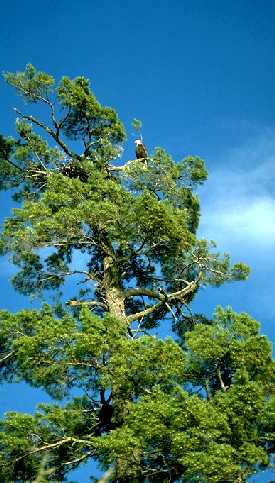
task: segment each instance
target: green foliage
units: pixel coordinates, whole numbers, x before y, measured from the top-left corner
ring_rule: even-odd
[[[116,112],[112,109],[108,107],[102,107],[96,99],[90,88],[88,80],[83,77],[78,77],[72,80],[64,76],[57,90],[58,99],[62,108],[68,110],[67,114],[62,123],[62,129],[67,137],[76,140],[80,139],[90,143],[92,139],[95,141],[103,137],[113,144],[123,141],[125,136],[122,124],[118,119]]]
[[[22,95],[27,102],[36,102],[40,101],[42,97],[45,97],[49,95],[53,87],[54,83],[54,78],[46,73],[36,70],[34,66],[28,63],[24,72],[18,72],[14,74],[9,72],[5,73],[4,76],[5,80],[11,85],[16,88],[19,94]]]
[[[139,133],[142,127],[142,122],[139,120],[135,118],[132,121],[131,126],[132,124],[133,129]]]
[[[14,197],[20,204],[5,221],[0,240],[0,252],[9,256],[18,269],[12,281],[18,292],[33,297],[53,294],[54,302],[37,310],[24,310],[17,313],[0,311],[0,377],[2,382],[26,382],[47,392],[55,403],[40,405],[33,415],[8,413],[0,424],[0,480],[4,482],[19,481],[65,481],[69,471],[94,458],[106,473],[102,481],[127,482],[209,482],[242,481],[259,468],[267,466],[275,445],[274,424],[274,366],[269,341],[259,333],[259,324],[246,314],[235,314],[232,309],[217,308],[212,320],[191,311],[191,302],[199,289],[248,278],[249,270],[242,262],[232,265],[228,254],[220,255],[214,243],[196,238],[200,214],[199,200],[195,189],[208,178],[203,159],[190,155],[177,162],[162,148],[156,148],[146,162],[136,160],[115,164],[115,160],[122,155],[125,130],[115,111],[99,104],[86,78],[62,78],[59,84],[50,76],[28,65],[24,72],[6,74],[5,78],[26,100],[48,108],[49,122],[17,110],[17,139],[0,137],[0,189],[13,189]],[[68,280],[81,288],[72,299],[65,302],[58,295]],[[155,335],[164,322],[171,337],[163,339]],[[132,127],[140,134],[141,121],[133,120]]]

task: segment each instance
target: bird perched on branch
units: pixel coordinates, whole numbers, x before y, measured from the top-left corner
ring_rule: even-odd
[[[143,143],[142,140],[138,139],[139,140],[135,140],[136,150],[135,149],[136,157],[137,159],[141,159],[145,160],[148,156],[148,152],[146,147]]]

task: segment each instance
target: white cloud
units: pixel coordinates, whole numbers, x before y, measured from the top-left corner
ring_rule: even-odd
[[[209,180],[201,191],[202,211],[200,230],[200,236],[216,240],[222,249],[229,250],[238,245],[238,252],[250,251],[253,247],[257,250],[261,247],[268,251],[275,250],[275,131],[266,130],[258,138],[251,140],[239,148],[229,151],[220,162],[220,167],[209,171]]]
[[[219,251],[226,251],[231,254],[234,261],[243,261],[251,267],[251,275],[246,283],[234,283],[221,287],[218,291],[214,289],[203,292],[199,295],[198,302],[200,312],[206,309],[211,312],[217,304],[230,305],[237,311],[246,311],[262,322],[262,329],[275,344],[274,334],[275,260],[275,131],[265,130],[262,134],[236,149],[227,152],[219,162],[219,166],[209,170],[209,179],[205,184],[200,193],[202,214],[199,232],[200,237],[217,241]]]

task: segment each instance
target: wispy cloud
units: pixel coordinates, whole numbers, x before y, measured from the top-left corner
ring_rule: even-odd
[[[209,174],[209,180],[201,191],[202,209],[202,216],[200,230],[200,236],[216,240],[222,248],[228,250],[238,248],[238,253],[255,249],[263,248],[268,251],[275,250],[275,130],[266,130],[259,136],[251,140],[244,145],[225,154],[220,161],[220,168],[213,169]]]
[[[219,161],[219,166],[210,170],[209,179],[201,190],[200,194],[202,211],[201,223],[198,236],[217,241],[219,251],[226,251],[231,254],[234,261],[243,261],[251,267],[251,275],[246,283],[233,283],[222,287],[218,290],[214,289],[201,292],[197,300],[198,310],[212,312],[215,306],[219,304],[232,306],[237,311],[246,311],[262,322],[262,330],[275,343],[274,327],[275,309],[274,305],[275,289],[275,130],[265,130],[262,134],[250,140],[238,148],[227,152]]]

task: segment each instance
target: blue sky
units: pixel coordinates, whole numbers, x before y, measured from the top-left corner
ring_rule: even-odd
[[[274,190],[275,168],[275,2],[271,0],[218,0],[157,0],[132,2],[124,0],[101,0],[57,1],[11,0],[2,3],[0,24],[1,40],[0,48],[1,70],[22,70],[28,61],[59,78],[65,74],[71,76],[84,75],[90,78],[96,94],[102,103],[116,108],[129,132],[125,158],[133,154],[133,138],[129,122],[135,117],[143,120],[143,137],[149,149],[162,145],[178,160],[189,153],[199,155],[205,159],[209,172],[209,180],[200,191],[202,206],[200,236],[216,240],[220,250],[231,252],[234,261],[243,260],[251,266],[252,273],[248,282],[228,285],[218,289],[209,289],[202,292],[195,303],[196,308],[210,314],[217,304],[232,305],[234,309],[248,311],[262,323],[262,331],[275,343],[275,194]],[[32,394],[23,386],[5,387],[0,390],[2,410],[12,409],[29,410],[42,398],[41,393]],[[13,133],[16,98],[11,89],[1,81],[0,86],[1,111],[0,132],[7,135]],[[6,281],[13,269],[4,261],[0,261],[1,307],[16,310],[26,305],[26,299],[14,293]],[[2,217],[8,214],[11,204],[6,193],[0,195]],[[257,481],[269,481],[269,476],[261,475]],[[82,473],[78,481],[86,481]]]

